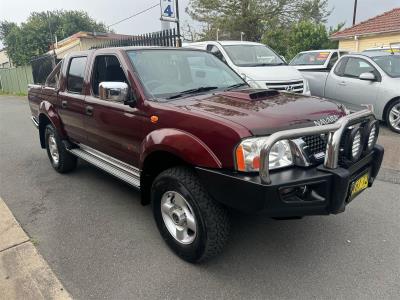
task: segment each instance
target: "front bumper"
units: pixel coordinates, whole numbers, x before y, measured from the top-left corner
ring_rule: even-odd
[[[349,191],[351,182],[364,172],[369,171],[370,178],[368,186],[371,186],[379,171],[383,157],[384,151],[383,147],[376,145],[370,153],[347,169],[339,167],[335,169],[329,169],[321,165],[317,167],[305,168],[298,167],[270,172],[270,184],[263,183],[258,174],[251,175],[230,171],[225,171],[197,168],[200,179],[213,198],[220,203],[243,212],[252,213],[262,213],[272,217],[285,217],[336,214],[344,211],[346,206],[349,202]],[[307,197],[303,198],[286,192],[292,190],[300,190],[307,186]]]

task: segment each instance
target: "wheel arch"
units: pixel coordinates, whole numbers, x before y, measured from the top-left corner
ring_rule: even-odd
[[[387,113],[390,106],[390,105],[396,101],[399,101],[400,100],[400,96],[397,96],[395,97],[388,102],[386,104],[384,108],[383,113],[382,119],[386,122],[388,121],[387,118]]]
[[[208,167],[209,168],[222,168],[221,162],[206,144],[196,137],[189,133],[181,130],[168,128],[164,128],[153,131],[147,135],[141,145],[140,152],[139,168],[141,169],[141,182],[142,204],[148,204],[150,201],[150,192],[152,183],[156,176],[163,171],[169,168],[180,165]]]
[[[151,187],[154,180],[161,172],[167,169],[177,166],[184,166],[182,165],[191,166],[177,155],[167,151],[162,150],[158,150],[151,153],[145,158],[142,164],[141,174],[140,178],[141,194],[141,203],[144,205],[150,204],[151,199],[150,198]]]

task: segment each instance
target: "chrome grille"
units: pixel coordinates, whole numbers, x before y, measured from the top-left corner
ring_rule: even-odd
[[[282,82],[267,82],[266,85],[268,89],[272,89],[274,90],[291,92],[296,93],[303,93],[304,88],[304,84],[302,80],[298,80],[300,81]]]
[[[310,160],[315,162],[324,159],[325,155],[326,147],[327,143],[325,135],[312,135],[310,136],[306,136],[302,137],[302,138],[305,143],[307,148],[305,149],[308,155]]]

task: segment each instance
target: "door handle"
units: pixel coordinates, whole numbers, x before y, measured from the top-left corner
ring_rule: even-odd
[[[345,86],[346,86],[346,82],[342,81],[343,82],[339,82],[338,85]]]
[[[63,109],[67,108],[68,104],[68,102],[64,100],[64,101],[61,102],[61,106]]]
[[[85,110],[87,115],[92,116],[93,114],[93,107],[91,106],[86,106]]]

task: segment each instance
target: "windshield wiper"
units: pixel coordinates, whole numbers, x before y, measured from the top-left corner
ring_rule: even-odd
[[[181,97],[188,94],[192,94],[209,91],[211,90],[218,89],[218,87],[214,86],[204,86],[206,87],[201,87],[193,89],[189,89],[189,90],[182,91],[176,94],[169,97],[166,98],[168,99],[173,99]]]
[[[229,90],[237,88],[244,86],[250,87],[249,86],[247,83],[237,83],[239,84],[235,84],[227,87],[225,90]]]
[[[259,64],[255,64],[251,65],[254,67],[265,66],[273,66],[286,65],[286,63],[257,63]]]

